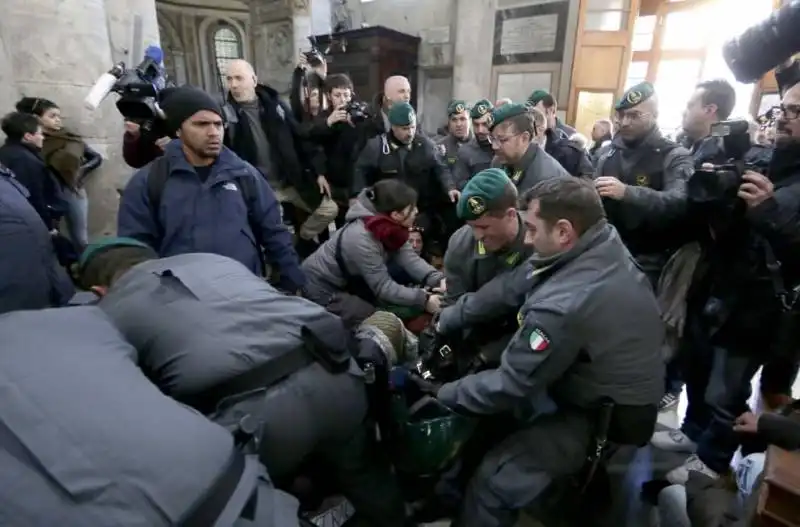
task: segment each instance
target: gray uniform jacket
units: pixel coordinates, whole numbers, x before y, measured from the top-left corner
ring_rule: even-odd
[[[144,262],[127,271],[114,285],[98,304],[111,318],[126,338],[139,351],[138,362],[164,393],[178,398],[199,393],[303,346],[301,331],[303,327],[330,327],[333,334],[337,329],[344,331],[340,320],[320,306],[300,297],[282,294],[237,261],[216,254],[192,253]]]
[[[450,134],[437,139],[437,144],[451,173],[452,180],[457,189],[461,190],[469,179],[478,172],[490,166],[494,154],[480,148],[475,137],[471,135],[467,141],[460,141]]]
[[[517,237],[509,247],[499,252],[488,252],[482,243],[475,239],[472,229],[469,225],[465,225],[460,228],[451,236],[444,258],[444,271],[447,284],[447,289],[444,299],[446,305],[451,305],[465,293],[477,291],[494,277],[516,267],[533,254],[533,247],[524,245],[525,229],[521,213],[518,213],[519,229]],[[492,312],[485,312],[487,316]]]
[[[656,300],[647,280],[637,267],[615,230],[603,220],[585,233],[570,251],[547,260],[532,259],[535,268],[532,287],[520,312],[520,328],[504,352],[498,368],[467,376],[441,388],[437,396],[449,406],[475,414],[492,414],[510,411],[523,418],[536,412],[534,402],[544,390],[559,407],[594,408],[604,397],[625,405],[655,405],[663,393],[664,366],[660,353],[664,330]]]
[[[444,275],[418,256],[408,243],[394,253],[390,253],[367,231],[362,219],[376,214],[373,205],[362,191],[354,205],[349,208],[346,217],[348,224],[334,233],[328,241],[303,262],[302,267],[307,277],[309,290],[314,290],[314,295],[325,294],[332,296],[338,293],[347,292],[345,276],[342,272],[336,260],[336,246],[341,237],[341,250],[343,262],[351,276],[362,278],[378,300],[391,305],[424,307],[426,300],[426,293],[422,288],[407,287],[398,283],[390,276],[386,263],[391,259],[406,271],[410,277],[419,284],[434,287],[438,285]]]
[[[10,526],[44,526],[83,527],[92,526],[155,527],[176,525],[209,490],[227,466],[234,450],[232,437],[226,430],[162,394],[142,373],[135,363],[135,352],[97,307],[73,307],[38,311],[20,311],[0,317],[0,434],[0,524]],[[287,515],[258,525],[297,526],[297,501],[269,488],[273,496],[259,508],[271,513],[289,506]],[[245,502],[265,473],[254,473],[250,463],[241,480],[250,478],[249,489],[241,486]],[[228,524],[233,524],[239,509]]]
[[[531,143],[528,149],[519,162],[512,166],[505,165],[501,163],[496,159],[493,161],[492,166],[504,169],[509,173],[512,180],[516,185],[520,195],[540,182],[550,178],[562,176],[567,177],[572,177],[561,164],[535,143]]]

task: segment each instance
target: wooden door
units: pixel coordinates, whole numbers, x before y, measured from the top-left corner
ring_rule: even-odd
[[[630,61],[634,22],[639,9],[641,0],[581,0],[580,5],[571,84],[567,113],[567,122],[572,123],[580,133],[589,136],[593,124],[596,119],[610,116],[615,102],[622,94],[627,73],[627,66]]]

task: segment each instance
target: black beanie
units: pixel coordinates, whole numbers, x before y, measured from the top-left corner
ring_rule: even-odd
[[[184,122],[197,112],[207,110],[222,116],[222,110],[218,101],[213,97],[201,89],[191,86],[183,86],[175,89],[164,98],[160,105],[165,114],[169,132],[173,133],[179,129]]]

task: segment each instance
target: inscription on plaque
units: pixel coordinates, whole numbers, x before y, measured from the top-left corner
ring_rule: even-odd
[[[511,55],[535,53],[547,53],[556,51],[558,27],[558,14],[546,14],[540,15],[507,19],[503,21],[501,32],[500,55]]]

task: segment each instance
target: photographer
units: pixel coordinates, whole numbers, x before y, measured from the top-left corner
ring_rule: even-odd
[[[133,168],[138,169],[143,167],[158,157],[163,155],[165,146],[173,139],[169,136],[157,137],[157,134],[148,129],[143,130],[141,125],[131,121],[125,121],[125,132],[123,136],[123,158],[127,164]]]
[[[365,131],[365,124],[368,116],[358,103],[352,104],[353,94],[353,85],[350,78],[343,74],[335,74],[327,77],[325,81],[325,94],[330,103],[330,107],[322,111],[315,119],[309,133],[310,138],[323,149],[326,162],[325,172],[329,185],[329,192],[342,211],[346,210],[349,200],[349,190],[352,185],[353,171],[358,155],[358,146]]]
[[[733,417],[746,412],[752,377],[765,362],[779,358],[794,363],[797,359],[797,305],[791,292],[800,282],[800,84],[786,91],[778,110],[776,146],[766,175],[747,169],[740,172],[726,167],[698,170],[688,184],[689,207],[696,225],[688,231],[700,238],[703,255],[687,297],[686,320],[684,337],[687,350],[686,380],[689,404],[681,431],[656,432],[651,443],[665,450],[695,452],[684,464],[666,475],[670,483],[685,483],[690,471],[700,471],[713,478],[727,472],[740,440],[733,431]]]

